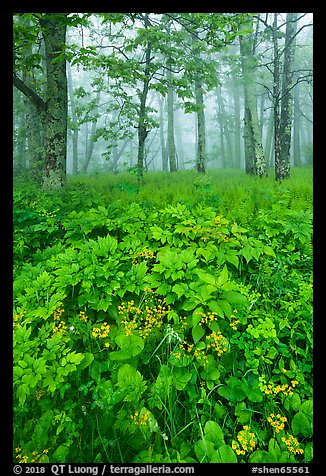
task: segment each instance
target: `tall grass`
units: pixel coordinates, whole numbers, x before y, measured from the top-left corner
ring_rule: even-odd
[[[212,206],[217,209],[219,213],[230,215],[235,218],[245,213],[250,215],[254,214],[260,209],[269,209],[277,202],[287,208],[294,210],[312,210],[312,168],[292,168],[290,178],[280,183],[275,181],[273,171],[265,178],[247,175],[241,170],[222,169],[208,170],[205,175],[199,174],[194,170],[180,171],[174,173],[164,172],[148,172],[142,185],[138,185],[136,176],[126,172],[115,175],[111,174],[78,176],[68,177],[67,191],[82,190],[86,193],[98,194],[105,198],[110,203],[119,201],[125,206],[135,201],[145,206],[164,206],[170,204],[183,203],[190,207],[195,206],[200,203]]]

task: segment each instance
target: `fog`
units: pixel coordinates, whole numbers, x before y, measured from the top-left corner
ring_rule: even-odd
[[[296,14],[296,32],[290,43],[286,44],[287,13],[273,14],[263,13],[255,16],[245,35],[226,36],[231,27],[228,23],[210,26],[207,19],[199,19],[199,27],[190,32],[189,27],[195,21],[183,14],[87,14],[87,19],[67,27],[65,50],[68,82],[68,116],[66,174],[112,172],[127,170],[141,163],[145,170],[177,170],[197,168],[199,150],[198,137],[200,126],[204,134],[202,149],[205,168],[246,168],[245,137],[245,83],[249,82],[254,95],[261,145],[263,149],[267,168],[273,167],[275,162],[274,135],[275,108],[280,108],[284,97],[290,94],[291,112],[291,129],[290,166],[307,165],[312,163],[312,14]],[[21,90],[15,88],[14,101],[15,128],[14,145],[14,169],[16,173],[31,169],[44,153],[44,134],[40,125],[39,137],[33,139],[26,109],[27,98]],[[38,32],[36,42],[25,48],[25,55],[41,54],[36,69],[28,67],[39,94],[46,94],[44,83],[44,46]],[[251,57],[245,58],[250,66],[252,78],[245,78],[239,41],[240,37],[251,41]],[[291,46],[292,59],[289,92],[285,90],[284,82],[287,52]],[[145,133],[143,157],[139,158],[139,123],[144,121]],[[273,73],[278,66],[280,91],[275,93]],[[38,141],[39,158],[35,159],[31,150],[33,140]],[[171,165],[171,153],[175,155],[176,166]],[[215,22],[220,14],[210,14]],[[74,14],[81,20],[85,14]],[[20,130],[23,123],[26,131]]]

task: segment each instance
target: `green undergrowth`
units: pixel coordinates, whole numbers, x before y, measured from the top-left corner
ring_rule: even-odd
[[[296,169],[289,180],[278,185],[272,178],[258,179],[236,171],[209,171],[205,176],[189,171],[172,174],[148,173],[141,187],[132,175],[72,177],[65,192],[45,193],[31,184],[15,183],[14,198],[14,456],[16,462],[191,462],[303,463],[312,461],[312,193],[311,169]]]

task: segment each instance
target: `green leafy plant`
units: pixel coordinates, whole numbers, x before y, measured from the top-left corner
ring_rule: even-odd
[[[167,179],[181,182],[178,202],[170,198],[165,206],[162,201],[171,191],[164,175],[147,174],[148,185],[131,194],[118,189],[116,177],[84,178],[72,179],[67,192],[54,194],[29,189],[27,196],[19,188],[15,191],[14,320],[14,457],[16,462],[153,462],[194,463],[199,462],[302,463],[312,461],[312,282],[311,219],[306,190],[302,198],[297,180],[289,181],[289,191],[279,190],[270,182],[267,189],[248,178],[238,187],[239,199],[225,177],[215,189],[214,173],[206,179],[182,172]],[[105,191],[109,187],[112,194],[120,194],[117,201],[108,203]],[[219,202],[212,205],[205,199],[210,193],[219,195]],[[301,198],[301,210],[292,199],[293,192]],[[255,194],[255,202],[246,199],[250,190]],[[229,200],[230,210],[224,205]]]

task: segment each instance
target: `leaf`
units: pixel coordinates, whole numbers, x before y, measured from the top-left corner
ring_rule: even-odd
[[[51,458],[53,462],[54,461],[60,463],[66,462],[66,457],[69,451],[69,447],[65,445],[60,445],[54,452]]]
[[[232,291],[223,291],[222,295],[220,296],[224,299],[233,304],[242,304],[244,305],[248,303],[247,298],[240,293],[241,292],[234,291],[230,290]]]
[[[312,419],[308,418],[308,416],[302,411],[297,412],[292,419],[291,426],[294,436],[301,434],[306,437],[308,437],[312,436]]]
[[[213,463],[237,463],[237,457],[233,449],[228,445],[221,445],[215,452],[212,456],[210,462]]]
[[[211,297],[211,293],[215,291],[216,289],[214,286],[210,285],[205,285],[200,288],[200,295],[203,300],[206,301]]]
[[[29,394],[29,390],[27,385],[25,384],[21,384],[18,388],[16,394],[19,399],[19,402],[21,406],[23,406],[25,402],[26,398],[26,394],[27,396]]]
[[[84,354],[84,358],[83,359],[80,363],[78,367],[79,370],[81,370],[87,367],[91,364],[94,359],[94,355],[92,353],[88,352]]]
[[[305,461],[306,462],[311,462],[313,458],[313,443],[311,442],[309,442],[306,446],[304,451]]]
[[[185,301],[183,305],[183,310],[187,311],[192,310],[197,306],[198,302],[191,299],[189,299]]]
[[[269,453],[265,450],[258,450],[251,454],[251,455],[249,458],[249,462],[252,463],[263,463],[267,462],[268,454]]]
[[[144,341],[141,337],[134,335],[119,335],[114,339],[117,344],[126,355],[129,354],[129,359],[130,357],[134,357],[137,355],[143,350],[144,346]]]
[[[192,328],[192,336],[195,344],[202,338],[205,333],[205,331],[202,326],[196,326]]]
[[[255,402],[260,403],[263,399],[263,394],[259,386],[259,382],[258,378],[253,379],[255,380],[249,381],[243,381],[243,389],[246,395],[251,402]]]
[[[305,413],[308,417],[310,419],[312,419],[313,411],[313,401],[311,400],[307,400],[303,402],[301,406],[301,411]]]
[[[270,246],[266,245],[265,246],[264,244],[263,249],[264,254],[274,257],[276,256],[274,251]]]
[[[247,263],[249,263],[249,262],[252,258],[252,252],[251,247],[246,246],[241,250],[242,254],[246,260]]]
[[[268,450],[270,453],[274,453],[276,458],[276,463],[279,455],[280,455],[281,451],[279,446],[277,442],[274,438],[269,439]]]
[[[214,286],[216,285],[216,278],[212,275],[200,270],[197,270],[197,273],[200,279],[205,282],[205,283],[210,284]]]
[[[226,266],[224,266],[222,271],[217,279],[216,284],[217,287],[221,287],[224,283],[225,284],[228,279],[228,270]]]
[[[211,370],[207,369],[206,372],[206,377],[205,375],[206,380],[210,380],[217,381],[219,379],[220,375],[220,371],[218,369],[214,368],[210,369]]]
[[[224,438],[224,434],[222,429],[218,423],[214,421],[210,420],[206,422],[204,429],[205,439],[214,443],[215,446],[218,447],[225,443]]]
[[[182,368],[175,368],[173,372],[173,384],[177,391],[178,390],[184,390],[187,386],[188,383],[192,376],[192,373]]]
[[[243,389],[242,381],[234,377],[230,377],[227,381],[227,386],[222,387],[222,386],[218,388],[218,392],[220,395],[224,397],[231,402],[235,403],[244,400],[246,397],[245,393]]]
[[[72,363],[76,365],[80,364],[84,357],[84,354],[81,353],[77,353],[74,351],[68,354],[67,354],[66,358],[67,362]]]
[[[152,237],[156,240],[160,240],[163,234],[163,229],[157,226],[152,226],[154,227],[150,227],[150,229],[152,233]]]
[[[239,423],[243,425],[247,424],[249,422],[252,415],[252,412],[247,409],[245,402],[241,402],[237,404],[235,410],[235,416],[237,416]]]
[[[177,294],[178,299],[182,296],[184,296],[187,289],[187,287],[186,285],[177,283],[172,287],[172,291],[176,294]]]
[[[239,259],[237,255],[235,254],[228,254],[226,255],[226,259],[229,263],[233,264],[237,269],[239,265]]]
[[[215,447],[213,442],[206,440],[200,440],[195,444],[194,449],[198,462],[202,463],[205,462],[211,462],[211,459],[215,452]]]
[[[213,312],[217,312],[215,313],[220,317],[224,317],[224,313],[220,305],[215,301],[209,301],[207,304],[209,309]]]
[[[124,364],[119,368],[118,373],[118,380],[116,384],[119,388],[124,394],[124,401],[136,401],[141,395],[145,391],[146,385],[140,372],[136,368],[129,364]]]
[[[223,311],[224,314],[228,317],[230,317],[233,311],[233,309],[228,301],[224,299],[218,299],[216,302],[220,307]]]

